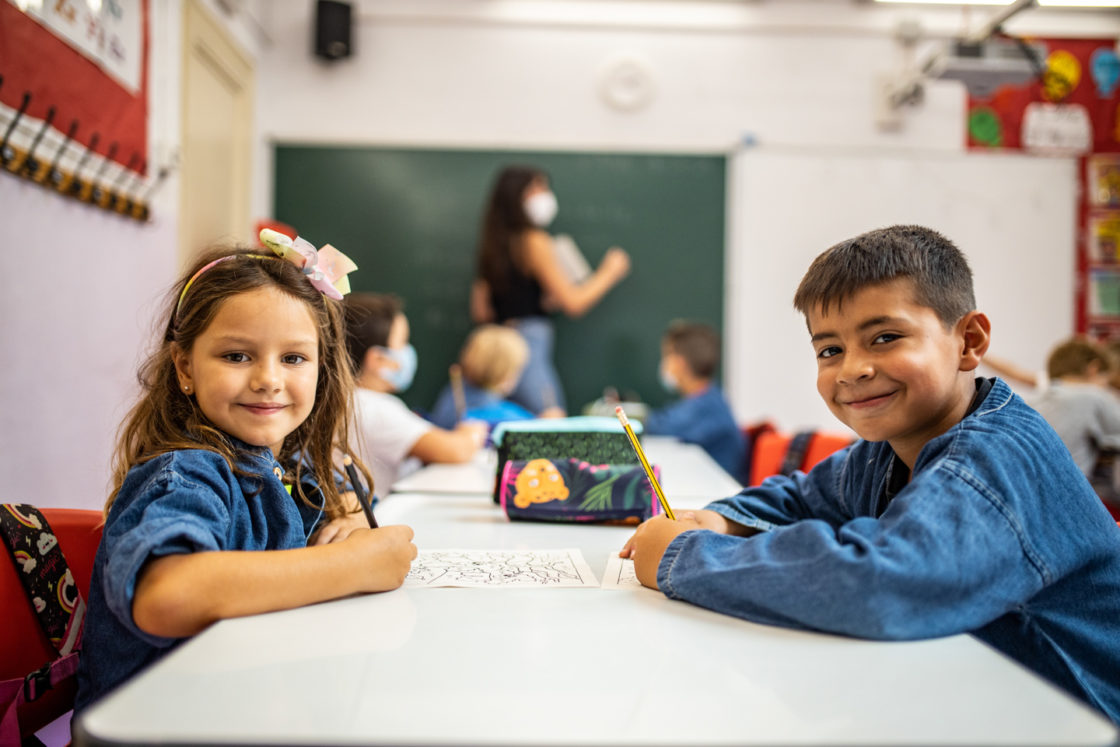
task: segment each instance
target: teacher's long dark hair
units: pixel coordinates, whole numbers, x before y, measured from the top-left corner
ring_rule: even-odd
[[[492,188],[485,213],[480,236],[477,272],[478,277],[486,281],[492,290],[503,292],[508,290],[512,268],[522,262],[516,238],[532,225],[523,208],[523,197],[528,186],[536,179],[548,179],[547,174],[539,169],[519,165],[505,167],[499,174]]]

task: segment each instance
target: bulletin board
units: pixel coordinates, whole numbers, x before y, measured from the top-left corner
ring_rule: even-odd
[[[1120,60],[1114,38],[1091,39],[1035,39],[1030,41],[1043,51],[1035,61],[1040,75],[1022,84],[1001,86],[986,97],[969,96],[967,128],[969,147],[974,150],[1016,150],[1042,156],[1064,156],[1078,159],[1080,184],[1078,188],[1078,218],[1076,228],[1075,331],[1099,339],[1120,340],[1120,251],[1116,250],[1120,234]]]
[[[27,121],[48,122],[56,143],[65,138],[77,149],[90,149],[96,156],[107,157],[132,171],[143,172],[147,159],[148,56],[149,50],[148,0],[105,0],[96,14],[84,0],[54,0],[22,10],[6,0],[0,2],[0,102]]]
[[[557,316],[557,363],[571,412],[602,395],[605,385],[634,392],[656,406],[668,397],[656,378],[661,334],[672,319],[686,317],[722,328],[726,157],[719,155],[614,154],[578,152],[490,151],[279,145],[275,149],[275,219],[291,225],[314,244],[331,243],[354,258],[360,269],[350,276],[354,290],[395,293],[404,300],[420,362],[416,380],[403,397],[413,409],[430,409],[469,330],[469,291],[474,274],[481,215],[494,177],[505,164],[531,164],[549,172],[560,210],[550,232],[569,234],[594,267],[610,246],[621,246],[632,255],[632,273],[580,320]]]

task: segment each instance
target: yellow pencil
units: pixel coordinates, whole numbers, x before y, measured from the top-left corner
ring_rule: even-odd
[[[452,364],[449,368],[449,374],[456,410],[457,420],[462,420],[466,411],[466,402],[461,370],[460,364]]]
[[[660,486],[648,461],[621,405],[615,408],[616,414],[625,431],[654,491],[667,518],[675,521],[675,516],[667,501],[665,494]]]

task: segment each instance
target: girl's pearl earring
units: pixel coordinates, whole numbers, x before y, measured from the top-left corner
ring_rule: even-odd
[[[191,389],[190,385],[183,385],[183,392],[187,394],[189,394],[191,390]]]

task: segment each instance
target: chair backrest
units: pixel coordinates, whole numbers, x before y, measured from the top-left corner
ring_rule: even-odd
[[[754,441],[750,473],[750,485],[758,485],[767,477],[779,474],[794,435],[775,431],[769,431],[758,434]],[[807,472],[818,463],[833,453],[851,444],[854,440],[850,435],[837,433],[815,432],[809,442],[800,469]]]
[[[0,543],[0,606],[4,611],[3,632],[0,636],[0,680],[24,676],[54,659],[58,654],[41,628],[17,574],[17,569],[4,547]],[[42,508],[42,512],[58,541],[82,597],[87,599],[95,555],[102,533],[102,514],[98,511],[76,509]],[[73,698],[73,693],[50,691],[33,703],[27,704],[20,709],[21,727],[37,729],[70,708],[64,704]]]

